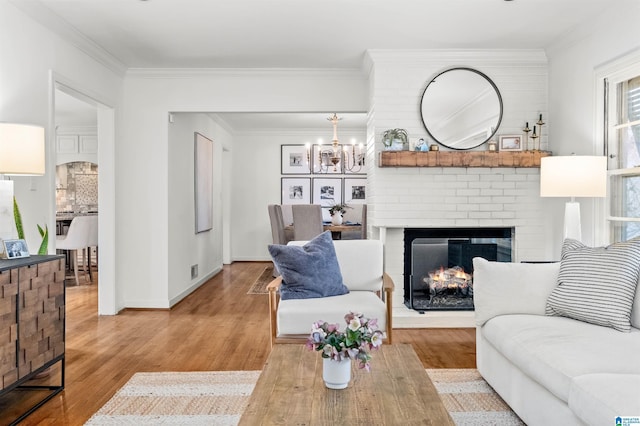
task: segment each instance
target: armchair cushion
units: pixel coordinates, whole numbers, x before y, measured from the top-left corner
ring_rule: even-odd
[[[349,289],[344,284],[330,232],[326,231],[319,235],[302,246],[292,245],[269,245],[268,249],[275,265],[282,276],[282,284],[280,288],[280,296],[282,300],[316,298],[341,295],[349,293]]]
[[[377,318],[380,330],[387,331],[385,303],[374,292],[366,291],[352,291],[346,295],[329,297],[318,299],[280,300],[277,316],[278,335],[308,335],[314,322],[322,320],[332,324],[339,324],[341,331],[345,329],[344,317],[347,312],[354,311],[360,312],[369,318]]]

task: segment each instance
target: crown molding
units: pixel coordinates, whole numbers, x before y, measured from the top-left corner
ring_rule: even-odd
[[[249,76],[256,77],[282,78],[289,79],[293,77],[308,78],[316,78],[320,77],[338,79],[350,79],[361,80],[365,77],[360,69],[330,69],[308,68],[129,68],[126,72],[127,76],[146,78],[192,78],[201,76],[228,77],[236,77],[240,78]]]
[[[365,64],[373,68],[377,64],[384,64],[397,63],[405,67],[409,64],[431,64],[435,63],[473,61],[477,63],[490,65],[503,64],[513,65],[534,64],[547,64],[547,55],[543,49],[392,49],[370,49],[366,51]]]
[[[46,28],[76,48],[115,73],[117,75],[124,76],[127,66],[100,46],[87,37],[39,2],[34,1],[16,0],[9,0],[14,6],[26,15]]]

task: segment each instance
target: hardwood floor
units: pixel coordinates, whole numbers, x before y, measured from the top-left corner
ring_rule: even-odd
[[[115,316],[97,316],[97,285],[67,288],[66,377],[65,390],[23,421],[22,425],[81,425],[111,397],[135,372],[158,371],[261,370],[270,350],[267,295],[245,294],[267,264],[262,262],[238,262],[224,267],[220,273],[170,310],[127,310]],[[394,331],[395,343],[411,343],[425,368],[475,368],[475,329],[407,329]],[[12,411],[22,408],[25,392],[17,392],[0,398],[0,424],[6,424]]]

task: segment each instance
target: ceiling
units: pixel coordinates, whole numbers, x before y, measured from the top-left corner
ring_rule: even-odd
[[[372,0],[74,0],[12,0],[13,4],[43,22],[58,29],[67,24],[115,57],[127,67],[194,67],[359,68],[366,49],[504,49],[508,48],[527,49],[545,48],[580,23],[595,17],[611,4],[611,0]]]
[[[543,49],[565,36],[579,24],[593,20],[610,5],[611,0],[384,0],[139,0],[9,0],[17,7],[71,42],[102,50],[125,68],[191,68],[196,67],[219,68],[361,68],[366,50],[374,49]],[[250,126],[274,125],[277,120],[256,114],[243,116],[227,117],[229,122],[243,123]],[[330,112],[323,112],[316,120],[324,120]]]

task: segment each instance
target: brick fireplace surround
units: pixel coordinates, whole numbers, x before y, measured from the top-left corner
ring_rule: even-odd
[[[403,304],[404,292],[404,228],[507,227],[513,228],[513,250],[515,262],[526,260],[543,260],[545,256],[545,242],[548,230],[545,226],[545,215],[539,195],[539,168],[454,168],[410,168],[384,169],[384,178],[377,176],[378,168],[369,175],[371,201],[369,207],[373,237],[382,239],[385,244],[385,268],[396,284],[393,305],[394,327],[474,327],[473,311],[443,311],[420,313],[409,309]]]
[[[503,100],[504,113],[497,135],[520,134],[526,121],[531,121],[540,114],[548,119],[548,63],[544,51],[530,50],[451,51],[437,50],[392,52],[382,50],[368,50],[365,60],[365,69],[369,72],[370,94],[367,122],[367,190],[369,237],[382,239],[385,244],[385,268],[396,284],[394,296],[394,327],[474,327],[473,311],[448,311],[428,312],[422,315],[404,306],[403,295],[404,228],[503,227],[513,229],[513,261],[546,260],[552,249],[548,246],[553,239],[548,224],[551,213],[545,210],[539,194],[539,168],[531,167],[380,167],[379,153],[384,148],[380,137],[386,129],[405,128],[412,139],[428,138],[420,116],[420,99],[429,79],[444,69],[462,65],[479,70],[491,78],[499,89]],[[540,134],[540,149],[553,151],[548,139],[548,130],[553,124],[550,118]],[[478,150],[487,149],[484,144]]]

